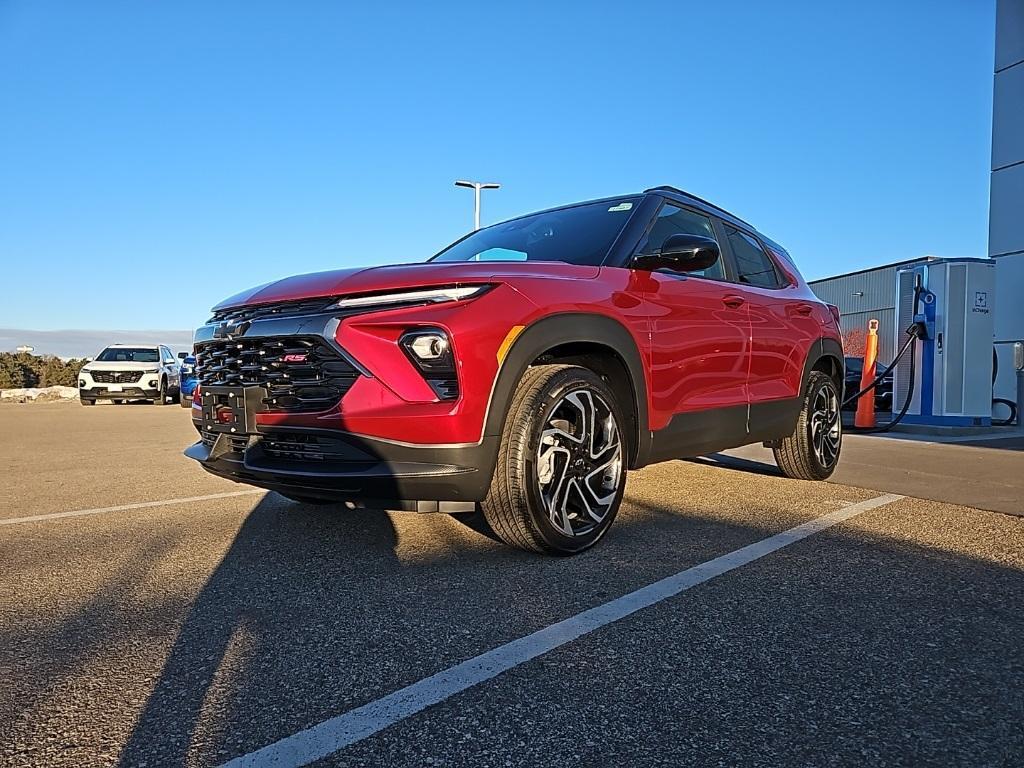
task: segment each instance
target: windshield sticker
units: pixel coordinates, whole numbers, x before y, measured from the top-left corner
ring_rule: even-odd
[[[609,212],[629,211],[633,207],[633,203],[629,202],[624,202],[609,208],[608,211]]]

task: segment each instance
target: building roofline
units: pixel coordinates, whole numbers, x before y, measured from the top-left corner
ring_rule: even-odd
[[[879,270],[921,263],[951,263],[974,262],[991,262],[995,260],[990,257],[943,257],[931,255],[862,269],[809,281],[808,286],[823,282],[862,274]]]
[[[940,261],[945,260],[940,257],[930,256],[924,256],[911,259],[874,266],[808,281],[808,285],[812,285],[841,278],[849,277],[890,268],[932,261]]]

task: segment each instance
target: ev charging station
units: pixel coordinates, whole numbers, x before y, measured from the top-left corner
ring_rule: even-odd
[[[995,265],[990,259],[947,259],[913,265],[896,273],[896,348],[903,346],[906,329],[916,323],[923,324],[924,335],[910,352],[915,356],[912,367],[909,355],[900,359],[894,371],[893,402],[894,414],[901,410],[910,391],[910,405],[903,419],[904,423],[947,426],[990,426],[992,421],[992,384],[994,323]]]

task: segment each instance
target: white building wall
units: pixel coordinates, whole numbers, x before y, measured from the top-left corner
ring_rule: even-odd
[[[994,395],[1013,400],[1017,395],[1012,351],[1014,341],[1024,340],[1024,0],[997,0],[992,153],[990,206],[989,255],[997,258],[995,310],[995,341],[1000,364]]]
[[[1024,253],[1002,256],[996,259],[995,334],[995,345],[998,361],[998,371],[994,389],[994,396],[1011,400],[1016,400],[1016,373],[1013,367],[1013,344],[1017,341],[1024,341]],[[1006,414],[998,412],[993,415],[999,419]]]
[[[989,256],[1000,256],[1024,252],[1024,0],[997,0],[993,117],[989,245]]]

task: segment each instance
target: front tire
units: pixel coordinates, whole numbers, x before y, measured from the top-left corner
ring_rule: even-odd
[[[819,371],[813,371],[808,380],[796,429],[792,435],[781,440],[773,449],[775,460],[778,466],[787,477],[805,480],[824,480],[832,475],[838,463],[842,441],[842,424],[839,393],[832,378]]]
[[[162,378],[159,383],[158,396],[154,403],[159,406],[164,406],[167,402],[167,386],[166,379]]]
[[[95,399],[80,397],[80,401],[83,406],[93,406],[97,403]]]
[[[504,427],[494,475],[481,510],[494,533],[505,543],[524,550],[555,555],[572,555],[593,546],[609,529],[621,504],[626,478],[626,448],[622,427],[626,421],[611,389],[596,373],[578,366],[548,365],[529,368],[514,394]]]

